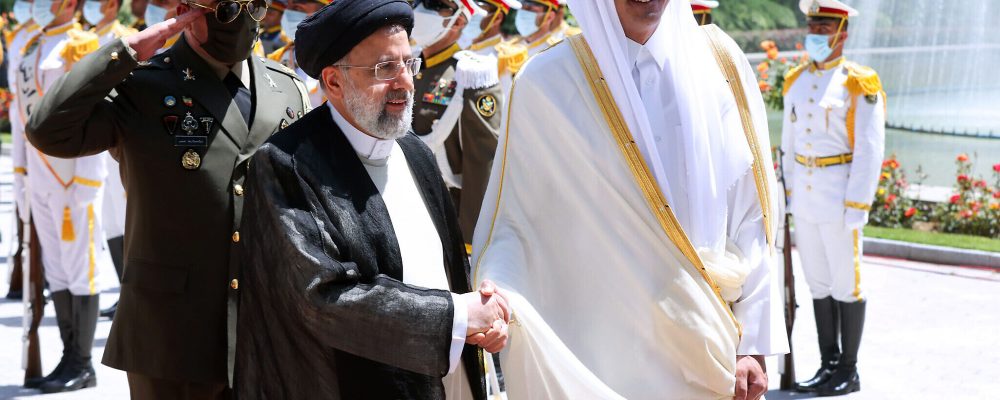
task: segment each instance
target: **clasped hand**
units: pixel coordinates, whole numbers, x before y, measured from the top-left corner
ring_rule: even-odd
[[[508,325],[511,315],[511,311],[508,300],[503,291],[490,280],[484,280],[477,291],[461,295],[467,301],[468,321],[466,343],[480,346],[487,352],[496,353],[502,350],[506,345],[508,337]]]

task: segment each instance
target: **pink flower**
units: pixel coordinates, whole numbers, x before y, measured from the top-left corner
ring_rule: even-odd
[[[952,204],[959,204],[959,203],[961,200],[961,196],[957,194],[952,196],[951,197],[949,201]]]
[[[976,187],[984,188],[987,186],[985,181],[983,180],[979,180],[974,183],[975,188]]]
[[[994,164],[993,167],[992,167],[995,172],[1000,172],[1000,163],[996,164]]]

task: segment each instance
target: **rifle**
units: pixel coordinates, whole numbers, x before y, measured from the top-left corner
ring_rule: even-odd
[[[24,332],[23,339],[23,366],[25,370],[25,383],[28,379],[42,377],[42,371],[38,330],[44,314],[45,301],[44,294],[44,279],[39,240],[33,221],[29,221],[29,227],[30,235],[28,245],[28,272],[24,273],[23,298],[25,310],[23,322]]]
[[[16,230],[17,239],[16,243],[10,242],[12,247],[8,252],[8,265],[10,265],[12,270],[7,298],[12,300],[23,296],[23,247],[23,225],[19,218],[20,210],[15,207],[15,218],[12,222],[15,226],[14,232]]]
[[[795,376],[794,359],[792,349],[792,335],[797,305],[795,293],[792,259],[792,251],[790,227],[791,218],[787,210],[788,204],[787,189],[783,192],[786,208],[784,221],[782,254],[783,252],[784,276],[783,282],[785,321],[786,333],[790,352],[784,355],[780,378],[780,390],[791,390],[795,384]],[[779,176],[782,188],[788,188],[785,180],[782,161],[784,152],[778,147],[778,163],[780,174]]]

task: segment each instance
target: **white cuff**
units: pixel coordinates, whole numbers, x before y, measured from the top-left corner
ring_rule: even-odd
[[[137,56],[137,52],[129,46],[128,42],[126,41],[124,37],[120,39],[125,48],[128,53],[134,60],[138,60]]]
[[[449,374],[455,371],[461,359],[462,352],[466,341],[466,334],[468,326],[468,315],[467,304],[460,294],[452,293],[454,308],[454,318],[452,334],[452,339],[449,358],[450,364],[448,372]]]

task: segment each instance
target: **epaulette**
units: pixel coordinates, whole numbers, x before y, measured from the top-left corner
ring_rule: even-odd
[[[13,29],[9,31],[5,31],[4,34],[5,43],[10,44],[13,40],[16,35],[22,31],[26,24],[19,24]]]
[[[877,95],[883,91],[880,79],[876,71],[871,68],[852,62],[848,62],[844,65],[847,70],[848,76],[845,85],[851,96],[861,96],[859,95],[870,96]]]
[[[113,33],[116,38],[121,38],[138,32],[138,30],[134,28],[128,27],[122,24],[116,24],[112,29]]]
[[[60,54],[66,64],[67,71],[73,65],[85,56],[90,53],[97,50],[100,46],[99,39],[95,33],[78,28],[74,28],[66,32],[67,37],[67,41],[63,49]]]
[[[792,68],[786,73],[784,77],[784,81],[782,91],[783,96],[787,94],[793,84],[803,72],[807,69],[809,64],[806,62]]]
[[[565,29],[564,33],[566,37],[574,36],[579,34],[582,33],[582,29],[578,27],[570,26],[569,26]]]
[[[498,65],[498,71],[506,72],[517,73],[528,59],[528,50],[526,45],[515,41],[503,42],[494,47],[497,51]]]
[[[461,51],[452,56],[458,61],[456,68],[455,79],[458,87],[469,89],[480,89],[490,87],[499,83],[498,66],[497,60],[491,56],[486,56],[478,55],[470,51]]]
[[[288,43],[283,46],[275,50],[269,54],[267,54],[266,58],[280,63],[282,58],[287,51],[292,47],[292,43]]]
[[[261,62],[269,69],[283,74],[288,76],[292,78],[297,81],[302,81],[302,79],[295,71],[280,63],[276,61],[269,59],[265,57],[260,57]]]

